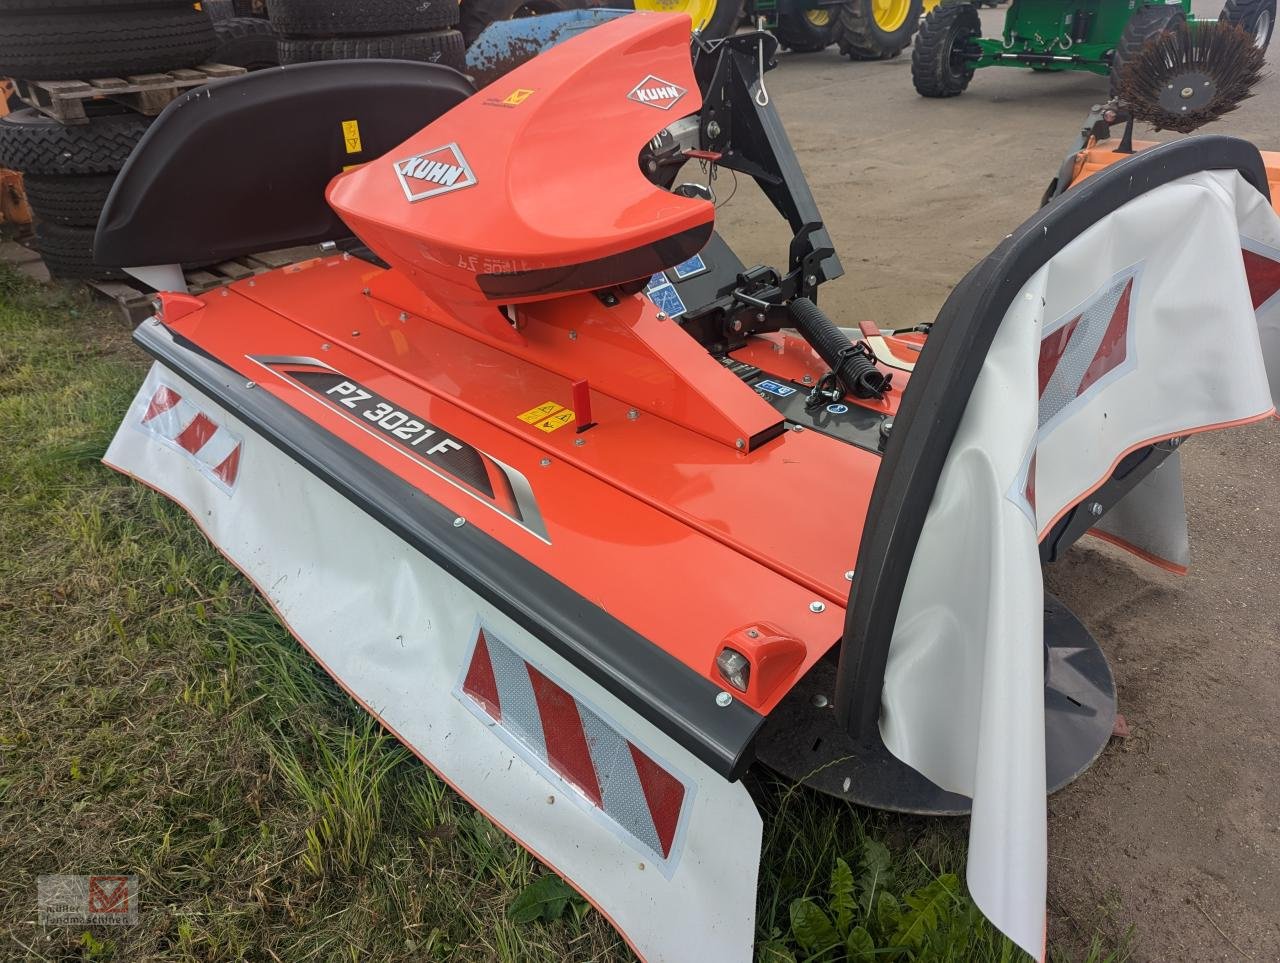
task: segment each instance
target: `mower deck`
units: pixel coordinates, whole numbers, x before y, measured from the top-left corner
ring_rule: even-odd
[[[574,378],[530,360],[519,347],[488,344],[439,317],[427,318],[376,296],[396,291],[388,272],[356,258],[335,256],[291,266],[200,298],[201,307],[180,318],[169,307],[165,324],[176,335],[284,403],[577,591],[700,674],[720,685],[713,662],[723,638],[750,625],[768,625],[790,641],[789,671],[768,690],[738,696],[764,714],[839,639],[855,553],[880,456],[820,430],[789,430],[746,453],[678,423],[655,412],[670,401],[655,390],[648,411],[590,387],[590,423],[581,411],[564,420],[575,404]],[[415,456],[431,446],[382,431],[374,423],[380,410],[387,425],[420,420],[514,471],[528,486],[515,508]],[[768,335],[737,355],[755,367],[777,359],[768,375],[799,393],[805,375],[822,368],[806,344],[794,336]],[[563,331],[562,355],[610,348],[588,322]],[[869,415],[891,414],[892,397],[863,409]],[[708,373],[723,373],[723,365],[701,351]],[[332,386],[350,381],[374,401]],[[759,398],[736,377],[727,386]],[[836,514],[816,507],[840,505]]]

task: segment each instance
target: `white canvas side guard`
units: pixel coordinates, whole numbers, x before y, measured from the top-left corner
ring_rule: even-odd
[[[1038,959],[1044,951],[1046,840],[1042,585],[1038,541],[1064,513],[1106,482],[1123,456],[1152,443],[1265,418],[1275,412],[1272,385],[1280,386],[1280,223],[1267,200],[1233,171],[1203,171],[1155,187],[1111,212],[1071,241],[1027,280],[1004,317],[969,400],[931,503],[903,592],[883,683],[880,734],[890,751],[943,788],[973,798],[968,881],[975,900],[992,922]],[[1165,560],[1186,559],[1177,460],[1130,492],[1110,531]]]
[[[107,453],[105,463],[161,492],[186,509],[210,540],[257,586],[292,632],[340,685],[471,803],[584,894],[645,960],[746,960],[751,958],[762,829],[760,816],[741,782],[728,782],[501,612],[377,523],[172,371],[154,364]]]

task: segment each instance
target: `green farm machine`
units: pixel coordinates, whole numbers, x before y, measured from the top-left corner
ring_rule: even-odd
[[[1191,15],[1190,0],[1175,0],[1169,3],[1150,3],[1143,0],[1014,0],[1008,8],[1001,37],[983,38],[975,3],[945,0],[928,13],[916,38],[912,61],[912,76],[917,92],[926,97],[952,97],[964,92],[976,69],[993,66],[1014,66],[1040,71],[1081,70],[1112,77],[1113,93],[1122,67],[1155,38],[1171,33],[1187,34],[1197,21]],[[1257,46],[1266,49],[1275,21],[1277,0],[1229,0],[1219,19],[1248,31]]]

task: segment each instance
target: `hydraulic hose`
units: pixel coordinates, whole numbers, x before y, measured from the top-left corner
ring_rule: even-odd
[[[788,305],[788,311],[796,328],[829,366],[843,388],[858,398],[882,398],[889,385],[891,376],[879,370],[870,358],[863,345],[852,343],[833,321],[808,298],[796,296]]]

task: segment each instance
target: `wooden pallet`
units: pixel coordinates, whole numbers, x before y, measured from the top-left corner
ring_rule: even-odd
[[[158,115],[169,103],[186,90],[247,73],[244,67],[216,64],[207,64],[196,67],[176,70],[165,73],[135,75],[122,78],[102,78],[87,80],[37,81],[15,80],[17,96],[25,103],[62,124],[70,126],[88,124],[92,117],[86,108],[103,101],[119,104],[148,116]]]
[[[315,257],[322,253],[319,245],[308,245],[236,258],[222,263],[184,272],[189,293],[195,295],[284,266]],[[116,303],[125,321],[132,325],[139,324],[155,312],[155,294],[137,281],[132,279],[128,281],[91,281],[85,282],[93,289]]]

